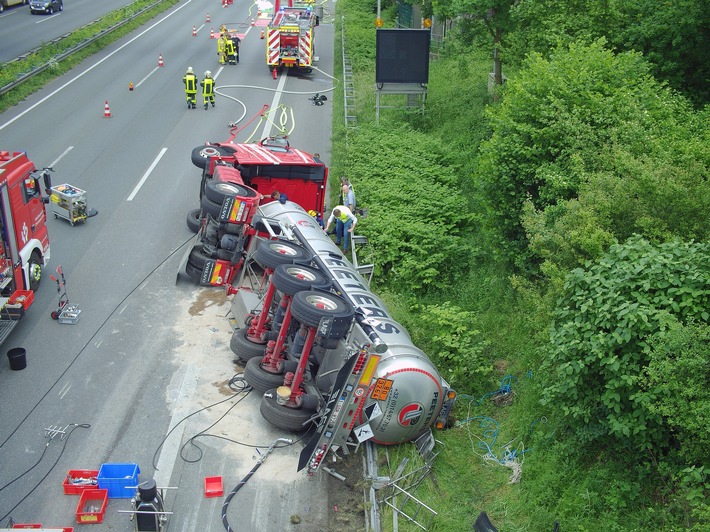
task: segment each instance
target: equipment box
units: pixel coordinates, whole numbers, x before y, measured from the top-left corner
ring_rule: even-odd
[[[31,290],[16,290],[9,299],[8,303],[12,305],[21,304],[24,310],[27,310],[32,303],[34,299],[34,292]]]
[[[69,470],[63,482],[63,486],[64,494],[69,495],[79,495],[87,489],[94,489],[98,488],[98,482],[97,478],[99,471],[97,470]]]
[[[72,226],[78,221],[86,222],[88,211],[87,213],[86,192],[83,190],[68,184],[63,184],[52,187],[50,199],[52,206],[52,211],[56,219],[60,217],[69,221]]]
[[[135,489],[138,484],[138,476],[140,472],[138,465],[131,463],[104,463],[100,468],[98,475],[98,484],[99,488],[108,490],[108,498],[132,498],[135,493]]]
[[[86,524],[101,523],[105,513],[108,501],[108,491],[104,489],[88,489],[82,492],[76,511],[76,517],[78,523]]]

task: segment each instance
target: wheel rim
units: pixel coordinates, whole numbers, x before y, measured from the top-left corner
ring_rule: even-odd
[[[289,276],[305,281],[316,281],[318,278],[313,272],[307,269],[296,266],[287,267],[286,270]]]
[[[333,312],[337,310],[338,308],[337,302],[329,298],[314,294],[305,298],[308,304],[316,308],[323,310],[328,310]]]
[[[32,280],[36,282],[40,281],[42,272],[41,267],[37,264],[32,264],[30,268],[30,276]]]
[[[282,255],[293,256],[293,257],[298,256],[298,252],[291,247],[276,242],[269,244],[270,249],[275,252]]]
[[[232,183],[222,182],[218,182],[220,183],[215,184],[215,188],[225,194],[232,194],[237,195],[242,193],[241,187]]]
[[[211,147],[206,147],[199,151],[201,156],[205,158],[206,159],[215,156],[219,156],[220,152],[215,148]]]

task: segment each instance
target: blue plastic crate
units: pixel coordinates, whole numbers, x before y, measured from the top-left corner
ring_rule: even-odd
[[[135,488],[138,484],[138,476],[140,472],[138,465],[133,463],[105,463],[101,465],[97,478],[99,488],[108,490],[108,498],[131,498],[135,493]]]

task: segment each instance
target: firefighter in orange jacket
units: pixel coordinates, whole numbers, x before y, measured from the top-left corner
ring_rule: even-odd
[[[194,73],[192,67],[188,67],[183,79],[185,87],[185,91],[188,109],[195,109],[196,107],[197,78]]]

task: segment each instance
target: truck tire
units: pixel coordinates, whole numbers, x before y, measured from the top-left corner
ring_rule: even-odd
[[[213,145],[202,145],[193,149],[191,155],[191,162],[197,167],[203,169],[208,165],[208,159],[214,156],[224,156],[229,154],[229,151],[219,146]]]
[[[287,241],[279,239],[280,240],[265,240],[260,243],[254,255],[254,260],[264,268],[275,268],[281,264],[291,264],[295,262],[309,262],[312,258],[310,253],[305,249],[297,245]]]
[[[264,393],[261,400],[260,409],[263,418],[274,426],[280,429],[300,432],[306,430],[310,425],[309,421],[314,414],[315,410],[304,408],[292,408],[278,404],[276,398],[276,389],[274,388]]]
[[[264,356],[266,347],[266,342],[262,343],[253,342],[246,337],[248,330],[246,327],[235,330],[230,341],[230,347],[233,353],[239,358],[245,361],[249,361],[250,359]]]
[[[232,197],[256,197],[256,191],[239,184],[230,182],[210,180],[206,182],[205,191],[204,195],[215,203],[222,204],[225,198]]]
[[[244,372],[244,377],[247,383],[257,392],[262,394],[268,390],[283,385],[285,373],[274,374],[266,371],[261,366],[262,360],[258,358],[253,358],[247,361]]]
[[[193,233],[197,233],[200,230],[202,222],[202,214],[201,209],[194,209],[189,211],[186,219],[187,226]]]
[[[194,280],[198,282],[201,280],[202,274],[205,264],[210,258],[204,252],[202,246],[198,244],[194,246],[190,253],[185,267],[187,275]]]
[[[218,203],[214,202],[205,195],[201,197],[201,207],[203,212],[213,217],[213,219],[218,220],[222,209],[222,202]]]
[[[36,293],[40,285],[42,273],[42,263],[38,252],[34,250],[31,255],[28,270],[29,276],[28,283],[29,289]]]
[[[292,296],[301,291],[307,291],[316,288],[324,288],[329,287],[330,283],[326,276],[318,270],[294,264],[281,264],[275,268],[272,280],[277,290],[288,296]]]
[[[291,306],[292,316],[307,327],[318,327],[321,318],[332,318],[331,330],[325,338],[343,338],[347,333],[354,317],[354,310],[348,302],[333,294],[316,291],[304,291],[294,295]]]

